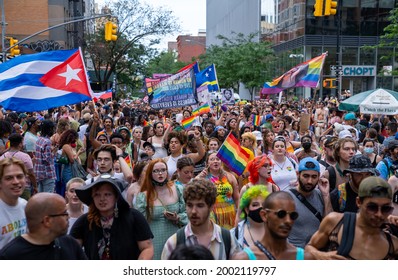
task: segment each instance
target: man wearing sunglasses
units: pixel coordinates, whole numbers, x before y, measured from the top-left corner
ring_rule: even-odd
[[[312,237],[305,250],[310,251],[316,259],[328,260],[345,259],[370,260],[398,259],[398,238],[389,234],[383,229],[383,225],[387,222],[387,218],[393,212],[392,201],[392,190],[390,185],[384,180],[378,177],[373,176],[365,179],[360,184],[356,201],[358,208],[358,213],[339,213],[333,212],[324,218],[318,231]]]
[[[304,248],[311,237],[318,229],[321,221],[326,215],[332,211],[329,194],[329,184],[328,180],[324,178],[320,178],[320,165],[315,159],[307,157],[300,161],[298,170],[299,174],[298,178],[299,184],[296,188],[292,188],[288,189],[294,199],[299,217],[295,223],[289,236],[289,242],[298,247]]]
[[[281,191],[269,194],[263,203],[262,208],[260,212],[260,216],[264,223],[265,231],[263,238],[260,240],[256,240],[253,246],[245,247],[243,251],[235,255],[233,259],[238,260],[294,260],[313,259],[312,255],[301,248],[296,247],[287,241],[287,239],[293,226],[299,215],[296,211],[294,201],[292,197],[288,192]]]
[[[68,229],[69,219],[69,215],[67,211],[65,199],[58,194],[41,192],[31,197],[28,202],[25,209],[27,225],[29,231],[15,238],[0,251],[0,259],[5,260],[83,260],[88,259],[80,246],[74,238],[66,234]]]

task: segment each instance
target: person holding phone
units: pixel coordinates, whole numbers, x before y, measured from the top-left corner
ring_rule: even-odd
[[[153,159],[148,165],[144,180],[142,186],[141,191],[137,196],[134,207],[145,216],[155,237],[153,240],[154,248],[154,259],[159,260],[165,243],[170,236],[177,232],[178,229],[188,223],[188,219],[186,213],[182,187],[168,180],[168,168],[166,162],[162,159]]]

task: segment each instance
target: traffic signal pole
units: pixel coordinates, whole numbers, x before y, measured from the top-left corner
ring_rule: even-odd
[[[4,9],[4,5],[3,0],[1,0],[2,12],[2,46],[3,62],[7,61],[6,60],[6,55],[7,51],[24,42],[35,36],[50,30],[69,24],[93,19],[98,18],[111,16],[111,14],[103,14],[89,17],[85,17],[78,19],[66,22],[52,26],[43,30],[37,32],[31,35],[20,40],[15,44],[12,45],[5,49],[4,46],[4,42],[5,38],[4,33],[5,35],[5,27],[6,23],[5,22]]]
[[[338,0],[337,11],[337,18],[338,24],[337,28],[336,57],[336,64],[339,66],[337,71],[336,72],[337,90],[338,90],[337,94],[337,98],[341,99],[342,85],[342,73],[340,72],[342,69],[342,55],[341,36],[341,32],[342,12],[342,0]]]

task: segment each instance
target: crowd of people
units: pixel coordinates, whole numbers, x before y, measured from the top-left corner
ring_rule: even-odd
[[[318,101],[306,99],[280,103],[267,99],[212,106],[210,111],[197,115],[189,128],[181,121],[192,116],[197,105],[180,108],[154,110],[140,100],[131,103],[99,100],[37,112],[14,112],[0,108],[0,259],[35,259],[146,260],[187,259],[244,260],[267,259],[271,260],[320,259],[398,259],[398,120],[396,116],[372,115],[338,111],[338,99],[326,98]],[[230,133],[240,142],[240,146],[250,157],[242,174],[237,174],[224,163],[218,151]]]

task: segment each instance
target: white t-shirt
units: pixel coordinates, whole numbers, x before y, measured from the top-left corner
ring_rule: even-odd
[[[7,204],[0,199],[0,230],[1,228],[0,237],[0,250],[9,242],[13,239],[27,232],[27,225],[25,213],[24,209],[27,203],[26,199],[18,198],[17,206],[11,206]]]
[[[297,181],[298,177],[297,179],[298,164],[293,165],[293,160],[291,160],[287,157],[285,157],[286,161],[282,164],[277,163],[273,160],[274,164],[272,168],[271,174],[272,178],[275,183],[280,189],[282,191],[284,191],[290,187],[292,187],[290,185],[291,181]]]

